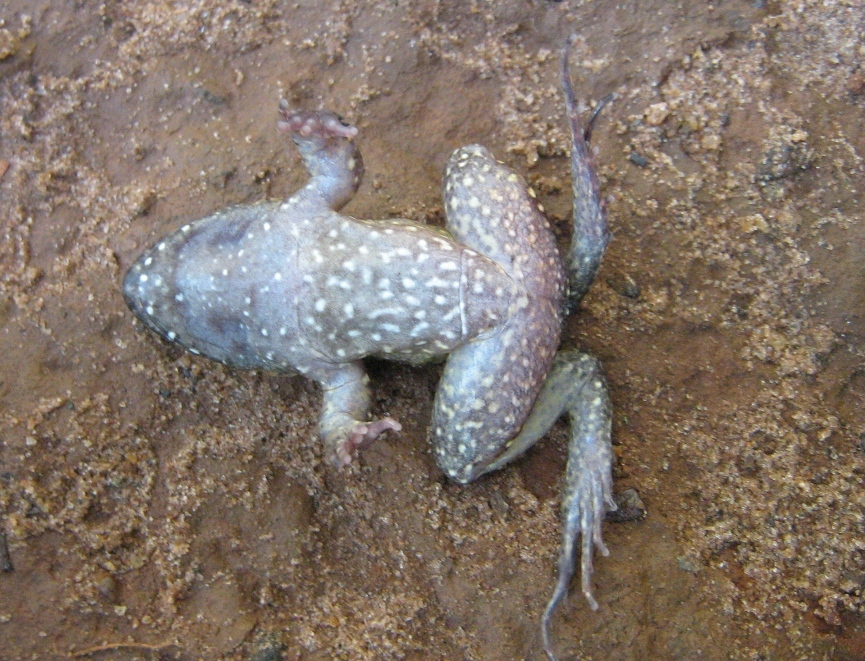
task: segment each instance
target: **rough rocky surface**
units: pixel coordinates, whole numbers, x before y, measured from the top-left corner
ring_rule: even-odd
[[[554,635],[565,659],[857,659],[865,657],[865,507],[865,436],[863,154],[865,150],[865,7],[850,0],[578,2],[229,1],[89,3],[10,0],[0,10],[0,530],[6,534],[13,571],[0,573],[0,658],[59,659],[84,650],[101,659],[540,659],[538,619],[553,583],[565,428],[559,427],[521,462],[467,487],[445,481],[428,453],[425,433],[439,370],[375,363],[376,413],[396,416],[406,431],[377,443],[346,471],[324,463],[315,430],[320,393],[306,380],[232,371],[179,352],[141,331],[119,295],[122,272],[146,244],[166,232],[227,205],[287,196],[306,176],[296,156],[275,131],[277,100],[340,111],[360,127],[368,179],[346,212],[371,219],[398,215],[441,224],[441,170],[454,147],[478,141],[528,175],[564,239],[570,210],[566,128],[558,80],[558,47],[575,31],[575,85],[586,107],[613,90],[619,96],[599,120],[593,138],[614,236],[598,281],[568,328],[565,345],[587,349],[606,364],[616,411],[617,491],[634,486],[650,511],[646,520],[606,526],[610,557],[597,560],[598,613],[589,611],[577,593],[556,619]]]

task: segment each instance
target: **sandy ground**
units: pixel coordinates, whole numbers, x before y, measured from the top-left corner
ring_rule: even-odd
[[[198,0],[186,3],[8,0],[0,12],[0,511],[13,571],[0,574],[0,659],[61,659],[85,650],[92,659],[541,659],[537,621],[553,584],[558,542],[558,486],[564,463],[565,426],[508,469],[466,487],[446,482],[429,455],[425,432],[439,369],[374,363],[375,412],[398,417],[406,430],[376,443],[347,471],[328,466],[316,437],[318,388],[304,379],[233,372],[162,343],[136,323],[120,297],[121,274],[147,244],[184,223],[228,205],[286,196],[305,180],[299,158],[275,130],[277,99],[339,111],[360,127],[368,178],[347,212],[369,218],[403,216],[439,225],[441,172],[453,148],[480,141],[531,179],[565,242],[570,210],[566,128],[558,80],[558,47],[575,31],[575,85],[586,108],[613,90],[619,96],[597,123],[594,144],[614,235],[597,283],[568,327],[564,344],[590,350],[606,365],[615,406],[616,489],[637,488],[649,510],[645,521],[605,526],[611,557],[597,560],[597,613],[576,593],[555,619],[554,636],[563,659],[865,659],[865,494],[865,292],[862,158],[865,153],[865,7],[857,0],[507,2]]]

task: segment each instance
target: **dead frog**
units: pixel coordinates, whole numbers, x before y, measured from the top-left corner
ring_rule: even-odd
[[[328,451],[338,464],[349,464],[354,453],[386,430],[401,429],[394,419],[369,420],[370,394],[362,359],[369,356],[419,363],[449,355],[435,398],[430,438],[437,463],[449,477],[464,484],[507,464],[539,440],[564,412],[571,416],[571,436],[562,507],[564,527],[557,586],[542,618],[545,653],[554,658],[549,636],[550,619],[574,572],[576,540],[582,534],[582,589],[592,608],[598,608],[590,586],[593,544],[606,556],[600,528],[606,511],[615,509],[611,491],[611,411],[605,378],[595,358],[575,350],[557,351],[565,315],[576,307],[594,279],[609,237],[585,129],[579,118],[569,76],[567,45],[563,52],[562,77],[573,143],[574,238],[566,257],[561,256],[542,208],[523,179],[478,145],[459,148],[448,161],[444,182],[446,231],[405,220],[359,220],[337,213],[354,196],[363,175],[363,161],[353,140],[359,132],[333,113],[292,110],[282,101],[279,129],[293,138],[311,175],[308,184],[285,201],[230,208],[186,225],[145,251],[127,273],[122,287],[127,304],[149,328],[186,349],[236,368],[303,374],[321,384],[325,398],[319,427]]]

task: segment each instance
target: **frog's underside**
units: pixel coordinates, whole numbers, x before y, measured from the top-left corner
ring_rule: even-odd
[[[550,619],[574,572],[576,539],[582,534],[582,590],[595,609],[590,585],[593,543],[606,555],[600,532],[604,512],[615,508],[611,492],[610,405],[605,381],[596,359],[577,351],[557,351],[564,315],[574,309],[594,279],[609,237],[585,131],[578,117],[564,49],[563,83],[573,139],[574,239],[566,258],[561,258],[548,222],[523,179],[478,145],[461,148],[449,159],[444,182],[446,232],[404,220],[362,221],[337,213],[357,191],[364,168],[353,139],[358,131],[330,112],[291,111],[283,102],[280,129],[292,136],[311,175],[309,183],[285,202],[234,207],[184,226],[143,253],[126,275],[122,291],[129,306],[150,329],[193,352],[237,368],[304,374],[320,383],[325,394],[320,429],[330,454],[342,465],[383,431],[401,428],[393,418],[369,421],[370,395],[362,358],[374,356],[417,363],[448,355],[436,396],[430,435],[437,462],[449,477],[464,483],[503,466],[537,442],[563,412],[570,415],[572,429],[562,508],[564,525],[558,584],[543,616],[544,649],[554,659],[548,631]]]

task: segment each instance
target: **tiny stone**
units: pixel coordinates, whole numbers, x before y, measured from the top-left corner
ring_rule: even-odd
[[[605,521],[617,523],[634,521],[644,519],[647,513],[646,508],[637,491],[633,488],[629,488],[613,496],[618,507],[617,511],[607,512]]]
[[[702,567],[699,560],[687,555],[677,557],[677,563],[680,569],[692,573],[696,573],[702,570]]]
[[[670,111],[668,104],[664,102],[661,102],[648,107],[644,113],[644,116],[647,124],[651,126],[658,126],[664,122],[669,115]]]
[[[647,166],[650,162],[646,158],[637,152],[633,151],[628,156],[630,161],[639,167],[643,168]]]

